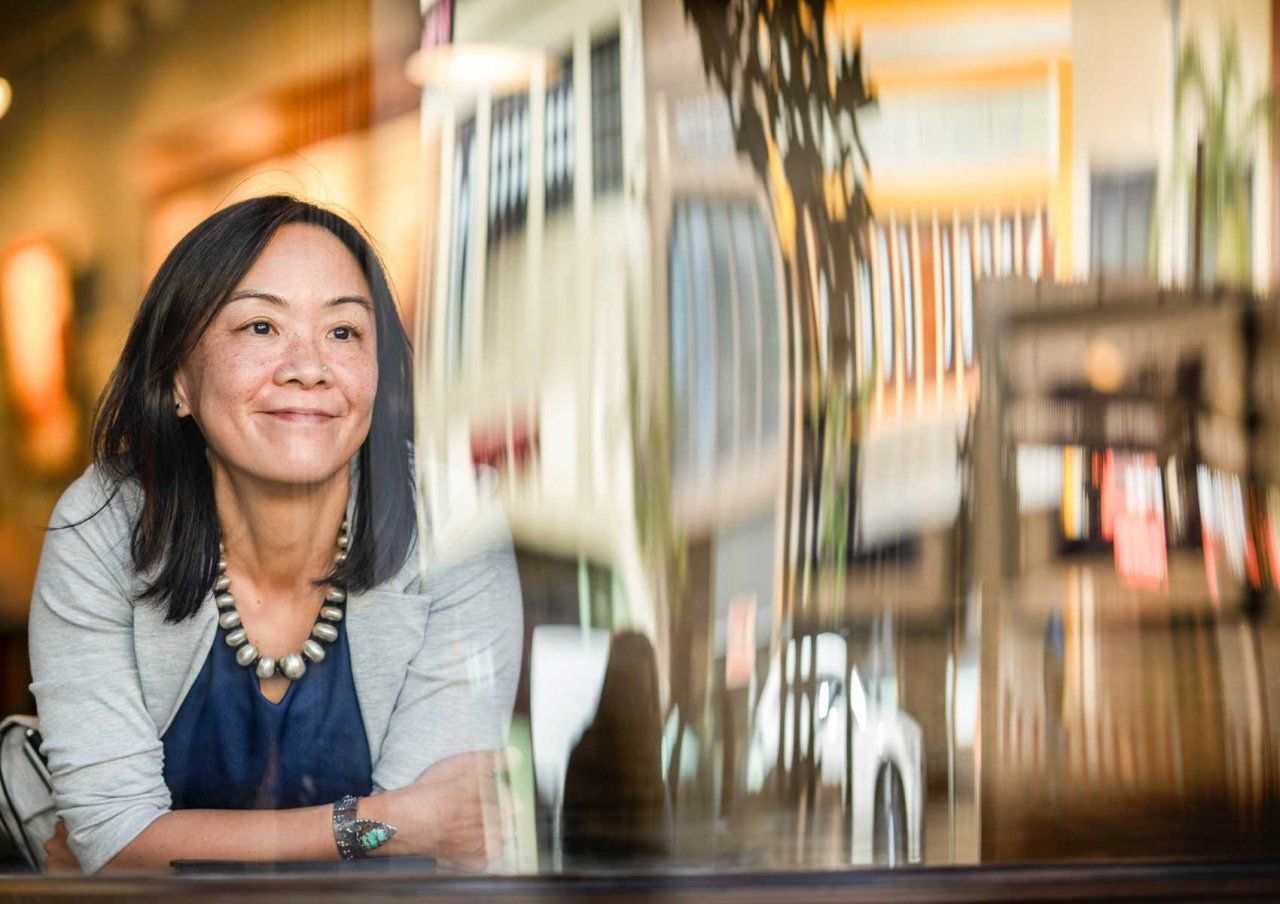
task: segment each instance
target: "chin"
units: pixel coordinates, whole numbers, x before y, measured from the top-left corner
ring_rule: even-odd
[[[359,449],[362,437],[350,435],[344,430],[325,435],[311,434],[307,431],[298,431],[293,435],[277,433],[262,435],[249,432],[217,437],[211,448],[226,467],[261,481],[280,484],[316,484],[331,479],[346,467]],[[219,448],[226,452],[218,454]]]
[[[245,469],[260,479],[276,483],[305,485],[318,483],[328,480],[347,466],[351,455],[335,455],[331,448],[321,454],[306,454],[300,450],[292,453],[281,451],[272,452],[267,459],[251,463]]]
[[[323,482],[331,478],[346,465],[345,461],[338,465],[331,467],[319,467],[313,464],[286,470],[279,467],[272,468],[270,474],[265,476],[277,483],[287,484],[310,485]]]

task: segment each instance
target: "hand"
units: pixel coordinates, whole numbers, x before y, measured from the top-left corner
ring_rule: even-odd
[[[68,832],[66,824],[59,818],[56,823],[54,835],[43,844],[46,855],[45,872],[50,873],[82,873],[81,867],[70,848],[67,840]]]
[[[399,791],[395,809],[406,824],[407,833],[423,839],[424,853],[434,856],[442,867],[471,871],[482,871],[502,854],[504,839],[511,834],[507,825],[512,809],[500,806],[498,783],[506,778],[499,775],[503,765],[501,750],[457,754],[430,766],[415,783]]]

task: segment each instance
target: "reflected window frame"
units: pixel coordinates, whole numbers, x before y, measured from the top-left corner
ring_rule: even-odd
[[[893,291],[892,262],[887,227],[883,224],[876,224],[872,228],[874,246],[873,265],[876,273],[875,288],[879,329],[876,336],[881,358],[881,379],[891,383],[894,377],[896,316]]]
[[[967,223],[961,223],[959,229],[959,247],[957,257],[958,264],[959,316],[961,336],[961,350],[965,367],[971,367],[974,362],[975,341],[974,328],[974,296],[975,282],[974,253],[971,226]]]
[[[912,236],[914,229],[909,223],[898,223],[896,231],[897,245],[897,263],[900,274],[904,347],[903,354],[904,378],[913,379],[915,375],[916,359],[915,351],[916,339],[916,289],[914,277],[914,258]]]
[[[955,302],[953,258],[954,254],[952,226],[948,223],[940,225],[939,230],[941,292],[942,322],[942,353],[944,369],[948,371],[952,370],[955,360]]]

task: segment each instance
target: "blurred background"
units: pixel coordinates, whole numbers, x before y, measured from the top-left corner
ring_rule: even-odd
[[[493,468],[516,542],[526,619],[523,672],[511,736],[522,871],[683,865],[721,870],[1275,854],[1280,823],[1280,316],[1274,296],[1280,269],[1280,3],[1275,0],[273,0],[52,0],[0,4],[0,474],[0,709],[30,712],[24,624],[45,521],[62,489],[84,469],[90,415],[149,278],[174,242],[217,207],[278,189],[342,209],[365,226],[385,256],[417,352],[417,446],[431,459]],[[423,474],[431,506],[448,506],[449,491]]]

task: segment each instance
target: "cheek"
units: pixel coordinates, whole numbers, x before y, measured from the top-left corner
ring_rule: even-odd
[[[211,342],[200,359],[200,395],[206,399],[227,400],[244,397],[271,377],[274,362],[265,349],[253,349],[242,346],[233,348],[230,343]]]
[[[336,370],[340,368],[342,389],[350,405],[356,409],[371,409],[377,389],[378,379],[378,363],[374,353],[362,351],[358,352],[353,350],[349,355],[335,356],[329,365]]]
[[[365,410],[372,409],[377,390],[378,378],[378,372],[376,362],[371,362],[353,369],[351,375],[349,398],[353,406]]]

